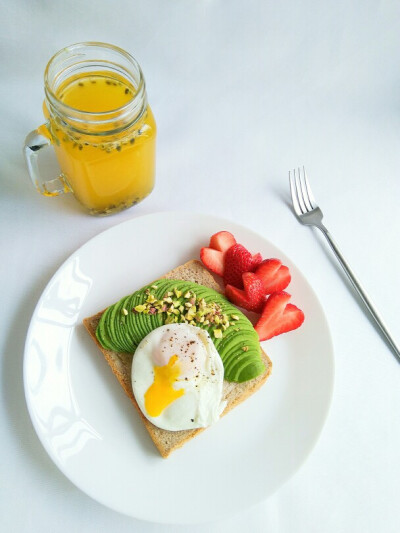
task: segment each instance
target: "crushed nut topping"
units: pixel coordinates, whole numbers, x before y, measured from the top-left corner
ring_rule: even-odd
[[[175,286],[172,291],[166,292],[161,300],[158,300],[148,287],[145,291],[146,297],[145,302],[134,307],[133,312],[147,314],[155,314],[166,313],[165,324],[180,323],[186,323],[196,326],[202,325],[211,327],[215,338],[222,338],[224,332],[238,320],[241,318],[237,315],[229,315],[223,313],[221,308],[217,303],[213,302],[207,303],[204,298],[197,298],[196,294],[192,291],[188,291],[184,294]],[[155,290],[158,286],[153,284],[150,288]],[[123,315],[128,314],[128,311],[122,309]]]

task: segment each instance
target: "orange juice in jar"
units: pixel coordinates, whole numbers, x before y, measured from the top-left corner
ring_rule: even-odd
[[[62,49],[50,60],[45,73],[45,95],[44,112],[47,122],[27,137],[25,152],[32,180],[41,193],[50,196],[72,191],[76,198],[91,214],[107,215],[132,206],[146,197],[154,187],[156,127],[153,114],[148,104],[143,73],[134,58],[119,48],[102,43],[82,43]],[[57,179],[45,182],[41,181],[37,163],[38,150],[49,145],[53,145],[62,173]]]

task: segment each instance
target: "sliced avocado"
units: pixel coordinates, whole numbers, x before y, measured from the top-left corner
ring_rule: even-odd
[[[167,312],[162,312],[160,307],[153,313],[148,312],[150,307],[146,302],[149,294],[153,295],[157,301],[161,301],[168,292],[174,293],[171,297],[178,308],[189,301],[183,296],[189,291],[196,295],[197,300],[204,299],[208,304],[217,303],[223,312],[233,324],[223,331],[221,338],[216,338],[214,331],[216,326],[212,324],[206,325],[197,321],[197,326],[207,330],[219,353],[223,362],[226,380],[240,382],[255,378],[266,369],[261,358],[261,352],[258,336],[249,320],[221,294],[207,287],[189,281],[161,279],[152,284],[146,286],[109,307],[101,317],[96,333],[98,340],[104,348],[122,352],[133,353],[141,340],[151,331],[164,324],[168,317]],[[145,312],[136,312],[135,307],[139,305],[146,305]],[[240,320],[231,321],[231,315],[236,315]],[[182,315],[177,315],[178,321],[182,321]],[[174,288],[182,294],[175,294]]]

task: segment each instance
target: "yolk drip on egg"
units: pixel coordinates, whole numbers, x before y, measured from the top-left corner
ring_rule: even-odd
[[[157,417],[173,402],[184,394],[184,389],[174,389],[173,384],[178,380],[180,373],[180,369],[177,355],[172,355],[167,364],[163,366],[154,366],[154,383],[149,387],[144,396],[145,402],[145,408],[148,414],[153,417]]]

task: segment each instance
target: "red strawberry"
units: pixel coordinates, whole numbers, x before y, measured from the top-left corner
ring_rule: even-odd
[[[263,282],[264,286],[265,294],[273,294],[271,293],[284,290],[289,284],[291,280],[291,276],[288,267],[282,265],[281,261],[277,259],[266,259],[257,266],[255,273]]]
[[[277,335],[296,329],[301,326],[304,320],[304,313],[293,304],[288,303],[291,296],[283,290],[270,295],[266,302],[260,318],[256,324],[255,329],[259,336],[260,342],[269,339]]]
[[[260,253],[256,253],[258,254],[253,255],[252,260],[252,271],[251,269],[252,273],[262,261],[262,257]]]
[[[242,274],[246,272],[251,272],[253,269],[253,256],[245,247],[240,244],[236,244],[228,249],[225,256],[225,260],[224,281],[226,285],[232,285],[238,288],[243,288]]]
[[[200,251],[200,258],[204,265],[210,270],[218,275],[223,276],[224,272],[224,254],[223,252],[206,247],[202,247]]]
[[[225,288],[225,295],[232,303],[249,311],[253,311],[261,314],[261,312],[265,303],[265,295],[262,281],[253,273],[247,272],[241,277],[243,278],[244,290],[239,289],[231,285],[227,285]]]
[[[207,268],[213,272],[221,276],[224,276],[225,255],[227,250],[236,243],[234,236],[229,232],[225,231],[221,231],[211,236],[209,247],[203,247],[200,251],[200,259]]]
[[[226,231],[221,231],[211,236],[210,240],[209,247],[222,252],[226,252],[230,247],[236,244],[236,240],[230,232]]]

